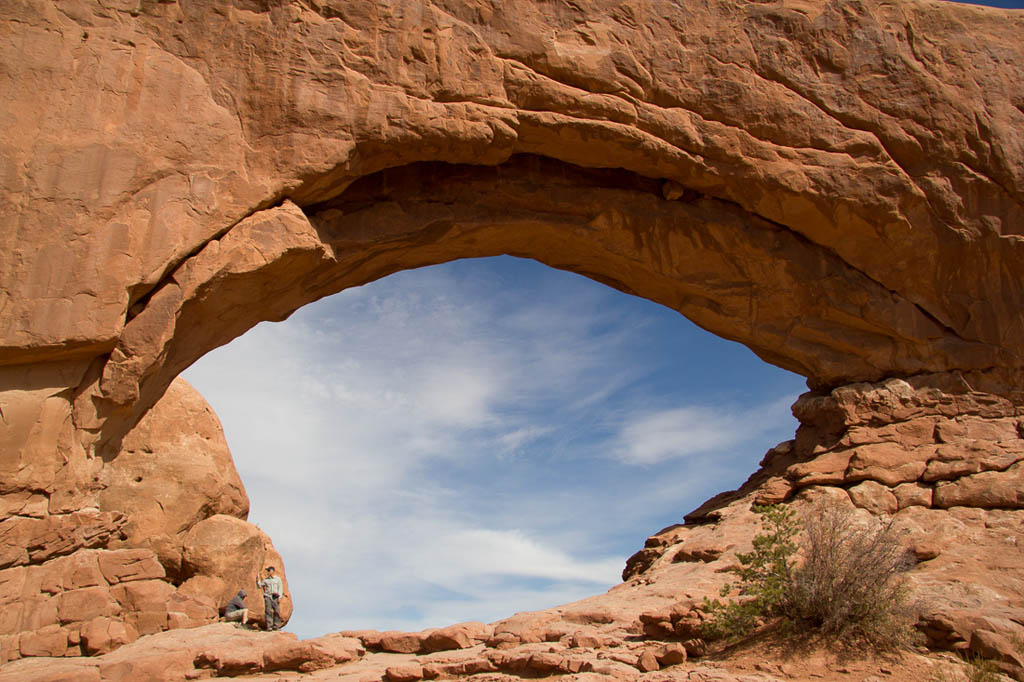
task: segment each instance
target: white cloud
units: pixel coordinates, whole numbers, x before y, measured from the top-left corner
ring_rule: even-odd
[[[792,398],[787,397],[749,408],[715,408],[692,405],[631,415],[621,429],[613,455],[623,462],[636,465],[646,465],[703,454],[725,451],[755,439],[787,419]]]
[[[617,454],[622,461],[634,464],[650,464],[730,446],[742,437],[736,432],[736,421],[727,417],[701,408],[684,407],[635,417],[623,428],[620,437],[621,444]]]
[[[445,584],[457,584],[471,577],[496,575],[541,578],[554,581],[578,581],[611,586],[622,571],[621,559],[617,557],[587,561],[574,558],[562,549],[550,546],[528,536],[521,530],[499,530],[480,528],[454,528],[446,531],[431,539],[429,546],[424,548],[428,560],[424,566],[424,577]],[[453,563],[444,559],[459,556],[461,561]]]
[[[475,427],[489,422],[493,417],[491,410],[492,403],[502,388],[500,381],[486,366],[450,363],[445,366],[427,368],[421,377],[417,392],[417,406],[423,413],[423,420],[445,426]]]
[[[555,430],[553,426],[524,426],[526,427],[515,428],[502,434],[497,438],[501,451],[505,453],[512,453],[526,446],[532,442],[549,434]]]

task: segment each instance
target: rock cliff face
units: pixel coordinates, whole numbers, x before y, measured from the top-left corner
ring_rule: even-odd
[[[808,378],[812,392],[794,407],[803,424],[794,444],[777,449],[741,496],[719,498],[691,519],[702,523],[754,498],[796,500],[823,486],[869,513],[907,518],[929,527],[1016,528],[1024,396],[1024,15],[920,0],[887,2],[596,0],[592,2],[297,0],[178,1],[23,0],[0,7],[0,216],[0,581],[2,658],[100,652],[147,632],[208,622],[221,602],[267,563],[282,564],[267,538],[243,521],[248,505],[212,413],[176,376],[195,359],[264,320],[282,319],[307,302],[400,270],[464,257],[507,254],[533,258],[670,306],[702,326]],[[1015,608],[1022,593],[1016,565],[971,574]],[[677,540],[659,535],[626,569],[633,581],[658,570]],[[928,627],[934,642],[958,646],[983,629],[936,616]],[[238,561],[226,562],[210,547],[230,547]],[[928,573],[940,587],[950,573]]]

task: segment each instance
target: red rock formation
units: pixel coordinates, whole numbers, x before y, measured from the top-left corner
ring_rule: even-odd
[[[98,500],[101,510],[122,512],[128,520],[121,530],[122,536],[115,545],[153,549],[171,576],[180,575],[184,536],[199,522],[218,514],[244,519],[248,513],[248,499],[234,466],[218,420],[201,396],[182,379],[176,379],[162,399],[141,421],[125,440],[117,457],[106,463],[101,473]]]
[[[109,462],[93,459],[98,472],[75,488],[17,490],[1,497],[9,511],[0,525],[0,596],[0,655],[5,660],[26,656],[66,656],[102,654],[146,634],[214,622],[222,605],[241,587],[249,588],[252,614],[262,619],[263,605],[254,584],[264,565],[273,564],[283,572],[283,562],[264,533],[244,521],[249,505],[215,416],[202,398],[185,381],[178,379],[124,442],[123,452]],[[291,612],[290,598],[282,603],[282,616],[287,619]],[[77,503],[82,509],[66,511]]]
[[[1024,103],[1024,18],[1018,13],[929,2],[651,2],[279,1],[115,3],[26,0],[0,8],[0,87],[5,103],[0,139],[0,534],[0,659],[102,652],[145,633],[208,622],[218,602],[276,556],[268,539],[243,522],[247,504],[212,414],[174,378],[194,360],[265,319],[281,319],[309,301],[405,268],[501,252],[534,258],[665,304],[719,335],[744,343],[766,360],[803,374],[816,391],[793,408],[803,424],[794,442],[773,449],[745,489],[710,500],[683,525],[656,535],[627,566],[627,582],[606,605],[496,625],[488,656],[395,667],[392,678],[493,671],[531,676],[583,671],[579,658],[533,647],[569,636],[565,623],[601,612],[620,625],[679,600],[681,575],[695,597],[722,582],[718,569],[751,539],[749,502],[834,496],[871,514],[892,516],[914,533],[921,587],[948,606],[922,615],[932,645],[1008,655],[1005,645],[1021,593],[1014,530],[1020,507],[1024,362]],[[269,669],[249,644],[234,652],[164,653],[139,664],[116,660],[70,671],[88,678]],[[637,646],[587,664],[601,675],[656,669],[680,654],[658,646]],[[675,612],[643,623],[655,630],[690,628],[691,617]],[[332,648],[315,651],[273,654],[273,661],[328,660]],[[988,570],[979,557],[987,550],[1007,563]],[[232,547],[233,561],[216,558],[215,547]]]

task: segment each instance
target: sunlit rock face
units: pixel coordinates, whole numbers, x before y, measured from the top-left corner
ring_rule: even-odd
[[[672,307],[715,334],[744,343],[768,361],[805,375],[816,394],[797,404],[804,423],[821,426],[807,406],[836,390],[869,395],[861,383],[926,376],[938,387],[947,425],[903,455],[859,432],[876,449],[847,462],[833,444],[801,451],[792,471],[771,474],[773,494],[789,500],[817,478],[878,515],[913,507],[1018,509],[1011,482],[990,494],[986,476],[1015,471],[1013,444],[994,454],[964,446],[981,431],[1013,441],[1009,420],[1020,414],[1024,339],[1024,17],[1018,13],[930,2],[846,3],[506,2],[60,2],[24,0],[0,11],[0,86],[5,102],[0,135],[0,334],[0,596],[2,657],[99,653],[150,631],[206,622],[239,579],[198,556],[204,530],[243,522],[248,504],[212,414],[175,377],[194,360],[264,320],[282,319],[307,302],[403,269],[465,257],[514,254],[573,271]],[[86,565],[110,551],[147,567],[134,582],[162,582],[137,599],[101,570],[55,567],[81,554]],[[268,539],[236,527],[231,540],[258,564],[276,556]],[[964,397],[1001,404],[996,426],[979,427]],[[40,570],[65,576],[43,589]],[[183,492],[164,505],[165,481]],[[877,420],[857,428],[900,429]]]

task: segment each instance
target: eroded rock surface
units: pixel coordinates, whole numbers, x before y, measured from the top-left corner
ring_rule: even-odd
[[[102,488],[98,495],[100,509],[121,512],[127,519],[119,542],[121,546],[153,549],[171,576],[180,576],[184,535],[200,522],[214,515],[222,515],[244,519],[248,515],[249,502],[236,470],[218,421],[209,406],[187,382],[179,378],[171,385],[161,401],[146,416],[123,443],[121,453],[103,466],[100,478]]]
[[[52,477],[10,478],[1,498],[7,507],[0,529],[0,658],[100,655],[143,636],[166,630],[194,627],[216,621],[220,608],[242,587],[248,588],[252,618],[262,620],[263,603],[254,584],[263,567],[273,564],[283,575],[283,561],[264,532],[244,520],[249,504],[215,415],[196,390],[179,378],[124,442],[124,450],[109,462],[58,446],[33,462],[35,471],[56,471]],[[291,601],[282,601],[282,617],[290,617]],[[71,467],[75,453],[87,466]]]
[[[400,270],[464,257],[509,254],[534,258],[667,305],[719,335],[744,343],[766,360],[805,375],[814,390],[793,408],[803,424],[794,441],[774,448],[742,491],[720,495],[628,560],[624,585],[595,602],[496,623],[487,641],[471,633],[391,638],[414,650],[378,655],[420,657],[446,637],[491,652],[443,661],[409,658],[366,670],[395,681],[482,673],[521,676],[596,674],[627,679],[679,664],[694,618],[684,605],[721,585],[721,569],[751,540],[752,501],[803,501],[827,494],[876,517],[893,517],[912,536],[918,589],[942,604],[921,616],[932,647],[981,651],[1011,667],[1021,588],[1016,540],[1021,510],[1024,358],[1024,17],[1020,13],[918,0],[899,2],[528,2],[323,0],[152,2],[23,0],[0,7],[0,216],[0,654],[0,659],[101,654],[146,634],[213,621],[216,607],[267,563],[282,565],[268,538],[244,522],[247,502],[212,412],[175,377],[194,360],[264,320],[281,320],[305,303]],[[134,675],[238,675],[331,660],[336,642],[270,654],[248,639],[200,656],[183,640],[141,662],[69,663],[68,677],[129,680]],[[587,659],[562,652],[576,645],[615,651]]]

